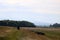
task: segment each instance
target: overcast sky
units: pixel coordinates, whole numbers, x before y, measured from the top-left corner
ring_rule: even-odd
[[[30,21],[35,23],[36,22],[40,22],[53,23],[57,23],[55,22],[60,23],[60,0],[0,0],[0,20],[8,19],[11,20],[23,20]]]

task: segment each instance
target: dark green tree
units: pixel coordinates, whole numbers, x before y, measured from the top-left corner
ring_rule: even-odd
[[[31,23],[33,22],[24,21],[20,21],[8,20],[0,20],[0,26],[8,26],[19,27],[17,26],[22,27],[36,27],[35,24]]]
[[[54,24],[49,26],[52,27],[60,27],[60,24],[56,23]]]

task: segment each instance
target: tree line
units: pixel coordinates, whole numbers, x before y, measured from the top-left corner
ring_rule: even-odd
[[[49,26],[51,27],[60,27],[60,24],[59,23],[55,23],[52,25]]]
[[[23,27],[36,27],[35,24],[27,21],[20,21],[8,20],[0,20],[0,26],[9,26],[18,27],[16,26]]]

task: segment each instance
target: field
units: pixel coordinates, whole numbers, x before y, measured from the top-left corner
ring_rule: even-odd
[[[8,27],[4,26],[6,27],[0,27],[0,40],[60,40],[60,28],[20,28],[20,30],[15,29],[17,28],[12,27]],[[44,35],[39,35],[33,32],[32,33],[32,29],[33,31],[44,32],[46,34]]]

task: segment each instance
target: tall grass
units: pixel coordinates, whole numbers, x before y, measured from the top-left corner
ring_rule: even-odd
[[[44,32],[46,34],[44,36],[38,35],[34,35],[37,33],[32,33],[32,31],[27,30],[29,29],[25,30],[22,31],[22,29],[20,30],[15,29],[17,28],[12,28],[4,27],[0,27],[0,40],[21,40],[26,37],[28,37],[38,39],[40,40],[41,37],[41,40],[45,37],[45,39],[43,40],[46,40],[47,37],[49,40],[60,40],[60,30],[46,30],[49,28],[45,29],[41,29],[37,30],[39,29],[34,29],[34,31]],[[11,30],[8,32],[4,32],[7,30]]]
[[[52,40],[60,40],[60,30],[45,30],[41,29],[43,30],[36,30],[34,31],[44,32],[46,37]]]
[[[16,30],[16,29],[10,29],[11,30],[10,32],[5,32],[6,29],[8,28],[5,29],[6,28],[0,27],[0,31],[3,31],[3,32],[2,32],[3,34],[0,33],[0,40],[22,40],[23,36],[24,33],[21,31],[20,30]],[[3,30],[4,30],[4,31]],[[2,36],[1,36],[2,35]],[[5,35],[5,36],[4,36]]]

